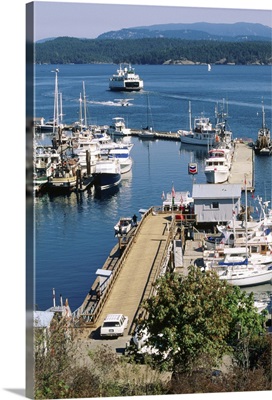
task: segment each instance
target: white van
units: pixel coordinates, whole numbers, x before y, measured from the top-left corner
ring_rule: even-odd
[[[104,320],[102,325],[100,329],[100,336],[103,337],[114,337],[123,336],[124,334],[124,330],[127,328],[128,324],[128,317],[123,315],[124,314],[108,314]]]

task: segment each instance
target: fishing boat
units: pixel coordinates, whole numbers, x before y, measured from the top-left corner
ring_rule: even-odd
[[[258,132],[257,139],[254,145],[254,150],[256,155],[264,156],[268,156],[272,154],[272,143],[269,129],[266,125],[265,119],[265,115],[264,104],[262,104],[262,126],[259,130]]]
[[[135,69],[133,68],[132,68],[131,64],[120,64],[119,69],[117,69],[117,73],[112,76],[109,81],[109,89],[113,91],[140,91],[144,86],[143,79],[141,79],[139,75],[135,73]]]
[[[95,171],[93,174],[94,181],[93,182],[96,189],[100,190],[104,190],[112,188],[119,185],[121,181],[121,173],[120,162],[116,157],[111,159],[104,159],[97,161]]]
[[[108,130],[108,134],[116,136],[126,136],[131,135],[131,129],[126,127],[125,121],[123,117],[114,117],[113,120],[113,124],[109,126]]]
[[[50,176],[46,185],[46,191],[50,193],[68,193],[73,191],[76,189],[77,179],[77,172],[80,167],[78,160],[74,159],[70,159],[66,161],[62,160],[61,165],[56,168],[51,176]]]
[[[216,140],[217,129],[211,123],[209,118],[202,115],[194,118],[194,123],[192,128],[191,107],[191,102],[189,102],[189,130],[178,130],[177,132],[180,138],[181,143],[187,144],[200,145],[210,147],[214,145]]]
[[[36,145],[35,146],[34,163],[33,182],[33,186],[35,194],[41,191],[49,179],[52,175],[55,169],[59,166],[61,162],[61,158],[59,153],[55,150],[50,148],[49,149],[42,147],[44,146]]]

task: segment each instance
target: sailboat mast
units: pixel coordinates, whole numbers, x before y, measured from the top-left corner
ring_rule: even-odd
[[[262,102],[262,128],[265,128],[265,113],[263,101]]]
[[[59,69],[57,69],[54,71],[51,72],[55,72],[55,85],[54,102],[54,108],[53,133],[55,133],[56,129],[57,126],[58,128],[59,122],[59,103],[58,98],[59,100],[58,85],[58,75]]]
[[[189,130],[191,133],[192,129],[192,120],[191,105],[191,101],[189,101]]]
[[[246,256],[248,259],[248,235],[247,216],[247,176],[245,173],[244,177],[245,189],[245,226],[246,242]]]
[[[79,112],[79,120],[81,126],[82,124],[82,98],[81,93],[80,91],[79,105],[80,103]]]
[[[63,119],[62,101],[62,94],[60,91],[59,96],[60,110],[59,114],[60,118],[61,123]]]
[[[87,126],[87,119],[86,104],[86,98],[85,87],[85,83],[83,80],[83,103],[84,119],[84,124],[86,128]]]

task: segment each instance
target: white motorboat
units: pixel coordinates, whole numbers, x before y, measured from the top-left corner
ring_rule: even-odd
[[[95,171],[93,174],[94,181],[93,182],[95,187],[100,190],[110,189],[118,185],[121,181],[121,173],[120,162],[116,157],[111,159],[104,159],[97,161]]]
[[[232,154],[231,150],[226,148],[213,148],[208,152],[208,157],[205,161],[205,165],[204,172],[206,177],[207,183],[213,183],[213,184],[226,182],[228,180],[230,173],[232,158],[231,154]]]
[[[98,142],[91,142],[93,141],[87,142],[88,141],[80,143],[79,144],[78,148],[73,151],[77,155],[79,163],[83,172],[89,168],[89,173],[92,174],[95,172],[96,164],[101,158],[101,153],[100,146]]]
[[[109,81],[109,89],[113,91],[140,91],[144,86],[143,78],[142,80],[139,75],[135,73],[135,69],[133,68],[132,68],[131,64],[120,64],[119,69],[117,69],[117,73],[112,76]]]
[[[126,127],[125,121],[123,117],[117,117],[113,118],[113,125],[110,125],[108,129],[108,133],[111,135],[118,136],[126,136],[131,135],[131,129]]]
[[[132,167],[133,162],[131,157],[130,156],[130,151],[132,147],[122,146],[116,146],[116,147],[109,150],[108,155],[109,158],[116,158],[119,160],[120,164],[121,174],[124,174],[130,171]]]
[[[114,226],[114,230],[116,235],[125,235],[131,230],[134,225],[133,218],[131,217],[123,217],[119,219],[118,223]]]

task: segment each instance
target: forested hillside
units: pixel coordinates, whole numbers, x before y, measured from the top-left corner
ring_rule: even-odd
[[[35,63],[63,64],[72,63],[78,64],[93,63],[113,63],[118,64],[124,62],[129,62],[133,64],[153,64],[176,63],[211,63],[226,64],[230,63],[243,65],[252,64],[271,65],[272,61],[271,48],[271,42],[246,42],[242,43],[209,41],[201,40],[196,41],[176,39],[157,38],[153,38],[129,40],[116,40],[82,39],[67,37],[60,37],[53,40],[35,44]]]

